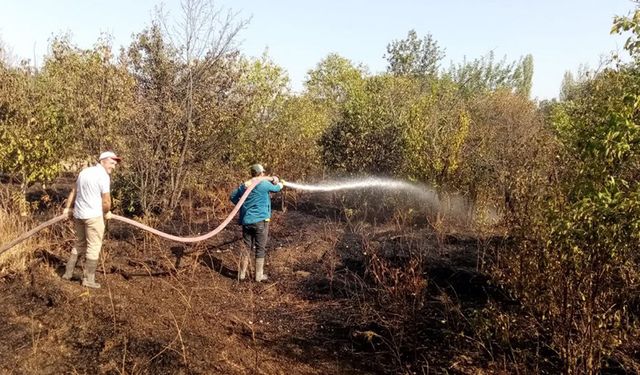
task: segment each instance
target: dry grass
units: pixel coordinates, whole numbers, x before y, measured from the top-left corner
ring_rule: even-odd
[[[3,186],[0,190],[0,245],[7,243],[15,239],[25,232],[31,229],[36,225],[33,221],[30,214],[36,206],[38,202],[33,203],[28,203],[23,193],[14,187],[8,186]],[[0,254],[0,278],[8,273],[24,271],[26,268],[34,249],[42,244],[45,240],[41,233],[29,239]]]
[[[36,247],[38,242],[38,238],[33,237],[0,254],[0,277],[9,272],[19,272],[25,270],[29,259],[29,255],[33,253],[32,249]],[[4,208],[0,208],[0,245],[9,242],[30,229],[30,225],[17,215],[8,213]]]

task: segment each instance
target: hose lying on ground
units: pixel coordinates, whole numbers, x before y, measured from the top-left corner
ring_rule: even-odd
[[[169,234],[158,230],[124,217],[117,215],[111,215],[112,219],[118,220],[134,226],[170,240],[185,243],[199,242],[208,239],[217,234],[225,228],[233,218],[258,182],[271,179],[271,177],[256,177],[251,179],[251,184],[245,184],[246,190],[237,203],[234,208],[224,221],[216,228],[210,232],[196,237],[181,237]],[[11,248],[29,238],[45,228],[68,218],[64,213],[51,219],[41,224],[10,242],[0,247],[0,255]]]

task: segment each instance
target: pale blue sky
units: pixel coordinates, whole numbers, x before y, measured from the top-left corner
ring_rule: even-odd
[[[508,62],[530,53],[534,56],[534,74],[532,96],[542,99],[557,96],[564,71],[577,71],[581,64],[597,67],[601,57],[622,49],[623,37],[608,35],[614,15],[626,15],[635,7],[631,0],[421,0],[331,0],[315,1],[293,0],[220,0],[215,4],[239,13],[238,18],[252,19],[240,35],[241,49],[246,56],[260,56],[266,47],[273,61],[288,71],[294,90],[300,90],[307,71],[330,53],[335,52],[357,64],[365,64],[373,74],[386,70],[385,49],[391,41],[404,38],[410,29],[415,29],[421,38],[429,32],[446,51],[445,65],[482,56],[493,50],[497,58],[507,57]],[[90,48],[102,32],[112,34],[116,48],[130,43],[132,34],[140,31],[150,23],[156,0],[3,0],[0,4],[0,38],[15,56],[41,62],[51,35],[69,31],[75,44],[83,48]],[[163,2],[171,16],[179,17],[179,0],[168,0]]]

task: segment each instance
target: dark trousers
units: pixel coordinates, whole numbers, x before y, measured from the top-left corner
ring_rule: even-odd
[[[268,238],[268,232],[269,222],[265,221],[261,221],[256,223],[242,226],[243,230],[243,238],[244,242],[250,251],[255,251],[256,258],[264,258],[266,254],[266,246]]]

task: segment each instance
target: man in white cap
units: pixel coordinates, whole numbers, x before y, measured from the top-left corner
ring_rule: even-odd
[[[69,216],[72,202],[74,203],[73,216],[76,235],[76,241],[66,266],[66,272],[62,277],[68,280],[72,278],[76,263],[79,257],[85,256],[82,285],[91,288],[100,288],[100,284],[95,282],[95,274],[101,249],[105,226],[105,220],[110,219],[111,215],[110,175],[121,158],[111,151],[106,151],[101,153],[97,164],[91,167],[86,168],[81,171],[76,182],[76,186],[72,189],[63,213]]]

